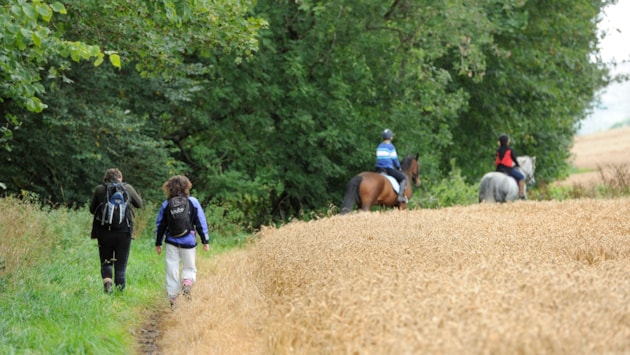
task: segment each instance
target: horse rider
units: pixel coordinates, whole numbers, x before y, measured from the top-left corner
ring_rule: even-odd
[[[520,167],[516,155],[510,145],[510,140],[507,134],[502,134],[499,138],[499,147],[496,152],[496,160],[495,158],[496,171],[505,173],[512,177],[517,181],[519,190],[519,199],[525,200],[525,183],[524,176],[518,169],[514,169],[514,167]]]
[[[408,201],[404,194],[406,189],[407,179],[406,175],[402,171],[395,146],[392,144],[393,134],[392,130],[386,128],[382,133],[382,142],[376,147],[376,171],[380,173],[384,172],[393,177],[398,181],[400,186],[397,201],[407,203]]]

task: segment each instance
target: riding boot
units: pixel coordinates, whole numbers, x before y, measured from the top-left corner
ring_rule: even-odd
[[[406,189],[407,179],[403,179],[400,183],[398,197],[398,202],[402,202],[407,203],[408,201],[406,197],[405,198],[405,193]]]
[[[520,180],[518,181],[519,193],[519,199],[524,200],[526,199],[524,189],[525,191],[525,182],[524,180]]]

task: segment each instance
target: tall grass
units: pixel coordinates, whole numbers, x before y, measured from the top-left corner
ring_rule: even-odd
[[[11,197],[0,200],[0,258],[0,354],[127,354],[138,352],[136,337],[150,312],[170,311],[164,289],[164,258],[155,254],[153,233],[156,208],[151,206],[137,212],[135,238],[132,244],[127,273],[127,287],[123,293],[117,292],[109,296],[103,292],[97,242],[90,239],[91,215],[85,208],[76,211],[63,208],[47,210]],[[200,253],[201,259],[241,244],[240,238],[217,238],[213,243],[213,253]]]
[[[602,166],[598,166],[596,170],[598,177],[596,180],[589,183],[575,183],[570,186],[541,183],[537,188],[530,191],[529,195],[534,199],[539,200],[560,200],[590,198],[612,198],[630,195],[630,165],[625,162],[620,164],[610,164]]]

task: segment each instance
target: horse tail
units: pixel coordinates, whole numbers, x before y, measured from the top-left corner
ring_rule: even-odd
[[[491,178],[487,175],[482,178],[482,179],[480,183],[479,196],[479,203],[481,203],[485,201],[490,202],[495,202],[494,199],[494,190],[491,185]],[[488,198],[491,197],[493,198]]]
[[[478,202],[480,203],[484,202],[485,198],[485,192],[487,188],[487,180],[484,176],[481,180],[480,185],[479,191]]]
[[[506,184],[512,184],[512,178],[503,179],[504,176],[491,173],[484,175],[480,183],[479,196],[479,203],[486,202],[507,202],[511,186]]]
[[[359,174],[351,179],[347,185],[344,197],[342,211],[341,209],[341,214],[345,214],[352,211],[353,207],[355,203],[359,203],[358,188],[362,181],[362,178]]]

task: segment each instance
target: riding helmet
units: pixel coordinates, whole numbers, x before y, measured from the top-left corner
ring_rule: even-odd
[[[503,134],[499,137],[499,141],[502,145],[506,145],[509,139],[508,135],[504,134]]]
[[[382,133],[382,139],[391,139],[393,138],[393,134],[392,130],[388,129],[385,129]]]

